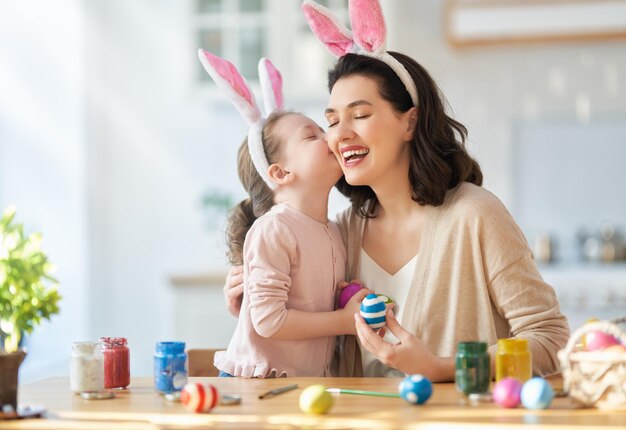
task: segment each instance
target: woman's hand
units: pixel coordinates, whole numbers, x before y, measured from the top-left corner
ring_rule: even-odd
[[[226,282],[223,290],[228,311],[234,316],[238,317],[240,312],[243,295],[243,265],[238,266],[232,266],[226,278]]]
[[[452,358],[440,358],[434,355],[419,338],[403,328],[398,322],[392,311],[388,309],[386,315],[386,329],[395,335],[400,340],[396,345],[386,341],[369,327],[360,314],[355,314],[357,336],[361,342],[362,346],[384,364],[408,374],[422,374],[434,382],[454,380],[454,362]]]

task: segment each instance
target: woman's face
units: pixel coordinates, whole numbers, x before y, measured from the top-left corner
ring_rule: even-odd
[[[387,173],[400,173],[408,178],[409,158],[408,142],[412,136],[410,117],[413,110],[402,113],[395,111],[390,103],[380,96],[377,83],[373,79],[358,75],[354,75],[339,79],[333,87],[325,114],[329,125],[327,136],[328,144],[339,161],[347,182],[352,185],[363,185],[374,186],[378,183],[396,175]]]

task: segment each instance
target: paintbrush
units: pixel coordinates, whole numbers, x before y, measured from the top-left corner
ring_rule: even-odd
[[[327,388],[326,391],[330,393],[352,394],[359,395],[371,396],[382,397],[387,397],[400,398],[401,396],[396,393],[389,393],[372,391],[358,390],[351,389],[331,388]]]

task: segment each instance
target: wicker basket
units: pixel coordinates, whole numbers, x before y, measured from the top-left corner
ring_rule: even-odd
[[[626,334],[617,324],[626,322],[626,318],[614,319],[616,320],[587,323],[573,333],[566,347],[558,353],[562,371],[565,391],[578,403],[584,406],[615,410],[626,410],[626,352],[606,351],[586,351],[582,350],[580,343],[584,335],[592,331],[598,330],[614,336],[619,339],[622,344],[626,346]]]

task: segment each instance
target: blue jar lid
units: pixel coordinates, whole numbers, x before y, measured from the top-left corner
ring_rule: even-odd
[[[156,342],[156,352],[166,353],[169,354],[180,353],[184,352],[185,348],[185,342],[175,341],[168,341],[164,342]]]

